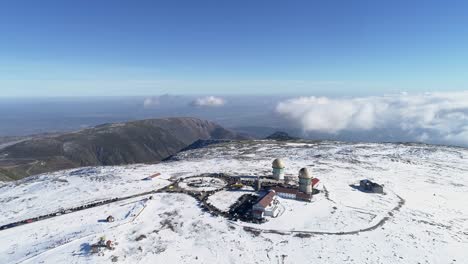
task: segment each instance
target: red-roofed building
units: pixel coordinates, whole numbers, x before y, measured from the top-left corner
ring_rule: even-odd
[[[311,201],[312,199],[312,193],[305,193],[300,191],[300,190],[293,188],[288,188],[280,187],[276,186],[278,187],[273,187],[272,190],[274,190],[278,196],[284,198],[300,200],[305,201]],[[318,184],[320,180],[317,178],[312,178],[310,183],[312,187],[312,190]]]
[[[270,190],[267,194],[260,199],[257,203],[253,205],[252,210],[252,214],[254,218],[261,219],[265,217],[266,216],[276,217],[278,215],[279,211],[278,202],[276,199],[276,193],[274,190]]]
[[[317,178],[313,178],[311,182],[312,187],[315,187],[318,183],[320,180]]]
[[[311,201],[312,199],[312,194],[309,194],[301,192],[297,189],[293,188],[273,187],[272,190],[274,190],[276,192],[278,196],[283,198],[300,200],[305,201]]]

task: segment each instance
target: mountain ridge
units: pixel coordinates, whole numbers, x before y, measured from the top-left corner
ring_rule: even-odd
[[[36,137],[13,144],[0,150],[0,180],[5,181],[20,179],[31,175],[76,167],[106,165],[117,165],[137,163],[151,163],[160,161],[176,153],[199,139],[246,139],[244,136],[228,130],[213,122],[191,117],[179,117],[175,118],[148,119],[118,123],[108,123],[77,131],[53,136]]]

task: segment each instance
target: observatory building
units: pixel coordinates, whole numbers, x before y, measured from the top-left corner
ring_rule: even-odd
[[[312,192],[312,176],[307,169],[308,168],[301,168],[299,172],[299,191],[307,194],[311,194]]]
[[[317,178],[313,178],[312,176],[306,168],[302,168],[299,172],[298,178],[299,180],[299,186],[296,188],[289,188],[278,186],[276,186],[270,189],[274,190],[279,197],[292,199],[306,201],[312,201],[313,190],[314,186],[318,185],[319,179]]]
[[[285,169],[284,162],[280,159],[278,158],[274,160],[272,164],[273,174],[273,178],[277,180],[284,180],[284,167]]]

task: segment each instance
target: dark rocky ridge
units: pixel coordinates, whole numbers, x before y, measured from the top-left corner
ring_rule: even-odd
[[[281,141],[293,140],[297,140],[300,138],[290,136],[289,134],[285,132],[278,131],[274,133],[265,138],[265,139]]]
[[[168,118],[164,119],[152,119],[120,123],[105,124],[76,132],[52,136],[37,137],[8,146],[0,150],[0,181],[16,180],[31,175],[76,167],[106,165],[116,165],[136,163],[148,163],[160,161],[174,154],[200,139],[206,140],[213,139],[243,139],[244,137],[211,122],[194,118]]]

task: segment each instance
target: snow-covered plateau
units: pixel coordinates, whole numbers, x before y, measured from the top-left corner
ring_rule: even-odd
[[[322,142],[281,142],[260,140],[226,142],[179,153],[168,161],[157,164],[142,164],[107,167],[87,167],[34,176],[18,181],[0,183],[0,226],[9,226],[0,231],[0,263],[286,263],[468,263],[468,149],[418,144],[397,144]],[[237,189],[228,189],[226,177],[251,179],[272,174],[272,160],[280,157],[285,163],[286,177],[297,177],[299,169],[306,167],[320,182],[317,188],[320,192],[309,202],[278,198],[281,209],[279,215],[261,224],[231,219],[208,211],[195,196],[175,189],[202,193],[211,192],[205,203],[225,213],[245,194],[256,194],[250,185]],[[384,194],[367,193],[351,187],[362,179],[369,179],[384,186]],[[112,241],[112,249],[100,248],[98,253],[93,253],[93,245],[103,238]],[[101,205],[73,211],[68,209],[114,199]],[[10,224],[30,219],[29,223],[15,226]],[[224,177],[203,177],[207,174],[218,174]],[[53,215],[36,221],[36,216]],[[110,214],[115,221],[105,221]]]

